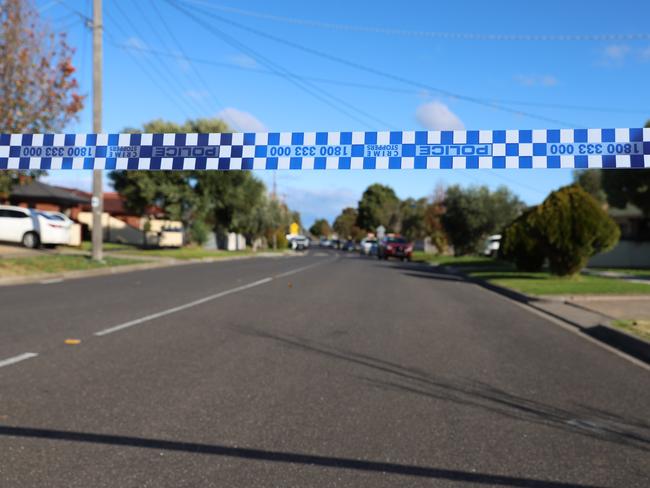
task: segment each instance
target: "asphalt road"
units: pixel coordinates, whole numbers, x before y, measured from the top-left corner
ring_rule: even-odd
[[[350,255],[311,251],[308,256],[191,265],[55,283],[0,288],[0,487],[374,487],[417,486],[650,487],[650,372],[605,349],[485,289],[417,264],[385,263]],[[65,339],[81,340],[77,345],[64,344]]]

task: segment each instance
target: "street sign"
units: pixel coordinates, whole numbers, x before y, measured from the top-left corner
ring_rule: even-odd
[[[300,232],[300,227],[298,223],[294,222],[290,224],[290,234],[293,235],[298,235]]]

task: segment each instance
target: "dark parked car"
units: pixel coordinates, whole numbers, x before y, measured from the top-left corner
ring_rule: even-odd
[[[413,248],[413,244],[405,238],[401,236],[386,236],[379,241],[377,253],[378,258],[387,260],[390,257],[398,258],[403,261],[406,260],[411,261]]]
[[[356,246],[353,240],[348,240],[342,245],[341,249],[345,251],[354,251],[356,247]]]

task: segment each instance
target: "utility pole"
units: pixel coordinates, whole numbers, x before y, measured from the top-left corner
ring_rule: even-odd
[[[93,0],[93,131],[96,135],[102,132],[102,36],[103,32],[102,13],[102,0]],[[92,259],[96,261],[103,261],[103,234],[102,221],[103,205],[102,182],[102,170],[93,169],[93,189],[91,202],[92,212]]]

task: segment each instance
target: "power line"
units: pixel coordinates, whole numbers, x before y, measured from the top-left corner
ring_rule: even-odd
[[[419,88],[436,92],[442,95],[495,109],[509,113],[543,121],[566,126],[576,126],[580,125],[543,116],[532,113],[510,108],[474,97],[439,88],[394,74],[386,72],[331,54],[293,42],[225,18],[211,12],[194,8],[209,17],[218,21],[256,35],[310,54],[359,70]],[[167,0],[180,9],[176,0]],[[185,9],[186,15],[191,14]]]
[[[144,63],[130,52],[126,51],[133,61],[142,71],[152,84],[158,88],[168,99],[173,102],[185,116],[188,120],[191,118],[186,106],[182,103],[178,101],[173,90],[170,91],[159,82],[161,78],[156,76],[151,70],[151,65]],[[105,13],[107,19],[117,26],[120,31],[124,33],[124,31],[120,23],[113,18],[111,14],[107,10]],[[105,32],[109,38],[109,41],[113,44],[118,43],[113,38],[110,30],[105,29]]]
[[[190,56],[143,47],[124,44],[114,44],[118,48],[149,53],[154,55],[218,67],[222,67],[267,75],[279,76],[275,72],[263,69]],[[494,99],[482,99],[488,103],[494,103],[508,105],[517,105],[570,110],[633,114],[650,114],[650,109],[645,110],[568,104],[522,101],[524,100]],[[372,84],[303,75],[293,73],[289,76],[299,79],[308,80],[320,83],[381,91],[414,95],[421,94],[422,90]]]
[[[650,33],[608,34],[492,34],[409,30],[393,28],[324,22],[299,18],[275,15],[261,12],[230,7],[197,0],[187,0],[192,3],[202,5],[212,9],[244,16],[307,27],[312,27],[329,30],[381,34],[408,37],[415,37],[450,40],[473,41],[551,41],[555,42],[578,41],[627,41],[650,40]]]
[[[185,104],[190,107],[196,112],[200,114],[204,110],[194,99],[181,97],[181,94],[187,92],[187,88],[175,77],[170,75],[166,65],[159,60],[161,66],[158,66],[149,59],[144,57],[145,61],[149,63],[151,68],[161,80],[171,87],[172,96],[178,98],[182,104]],[[133,31],[136,36],[139,34],[138,27],[132,22],[130,17],[122,8],[119,2],[115,1],[114,4],[121,15],[121,18],[124,19]],[[122,32],[125,32],[122,26],[118,22],[118,26]]]
[[[150,0],[151,6],[157,16],[160,20],[165,30],[182,55],[187,59],[187,55],[182,45],[174,33],[169,26],[167,22],[160,12],[154,0]],[[208,95],[212,97],[215,101],[217,106],[222,109],[225,109],[225,105],[213,94],[212,89],[201,74],[199,70],[197,70],[194,64],[188,61],[190,67],[195,76],[206,91]],[[226,122],[235,129],[241,131],[242,129],[232,118],[228,116],[226,112],[223,112]]]
[[[296,79],[290,71],[237,40],[233,37],[216,28],[215,26],[206,22],[181,6],[176,2],[168,0],[171,5],[208,31],[212,35],[217,37],[241,51],[247,53],[252,57],[262,64],[268,67],[272,71],[329,106],[366,126],[367,122],[363,120],[342,106],[337,105],[337,103],[347,106],[356,112],[370,119],[375,120],[386,127],[390,127],[390,125],[354,106],[317,87],[308,81]]]

